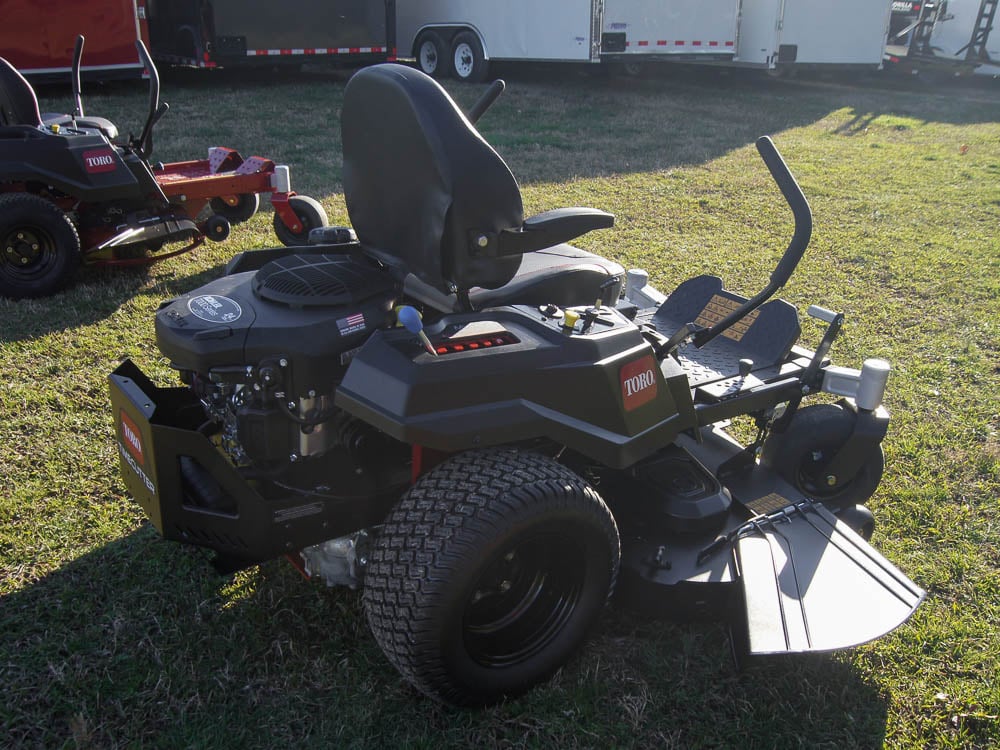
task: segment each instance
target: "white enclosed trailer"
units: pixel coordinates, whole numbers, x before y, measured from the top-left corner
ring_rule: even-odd
[[[423,71],[436,76],[452,75],[463,80],[480,80],[485,77],[489,61],[553,61],[590,63],[674,58],[728,60],[734,55],[739,0],[511,0],[501,3],[484,0],[409,0],[397,4],[397,42],[400,56],[413,56]]]
[[[776,69],[788,66],[861,66],[877,68],[881,66],[889,27],[891,8],[891,0],[742,0],[736,54],[733,63],[742,66]]]

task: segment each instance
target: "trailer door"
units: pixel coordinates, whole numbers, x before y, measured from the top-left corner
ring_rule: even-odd
[[[743,65],[773,67],[778,47],[778,31],[782,7],[784,0],[742,0],[739,20],[737,50],[735,60]]]
[[[784,11],[779,30],[778,61],[802,64],[881,65],[892,6],[884,0],[784,0]]]
[[[731,58],[735,48],[739,0],[605,0],[602,41],[602,53],[608,56],[615,54],[676,56],[686,59],[715,58]]]

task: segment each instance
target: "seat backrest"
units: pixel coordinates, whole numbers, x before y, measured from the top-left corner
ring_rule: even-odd
[[[342,117],[345,199],[351,222],[362,244],[381,259],[402,268],[445,292],[451,283],[462,291],[473,287],[496,288],[508,282],[517,271],[521,256],[477,256],[471,245],[482,234],[497,234],[504,229],[519,229],[523,223],[523,208],[519,188],[507,165],[475,129],[447,93],[436,81],[416,70],[393,63],[364,68],[352,77],[345,90]]]
[[[0,56],[0,126],[22,125],[41,126],[41,118],[37,99],[34,90],[24,77],[5,59]]]

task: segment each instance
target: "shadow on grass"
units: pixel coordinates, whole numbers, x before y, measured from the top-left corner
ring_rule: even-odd
[[[100,268],[84,267],[80,272],[75,283],[68,289],[50,297],[17,301],[0,298],[0,343],[10,343],[32,339],[55,332],[74,329],[101,322],[115,313],[119,308],[144,290],[148,291],[148,268]],[[225,266],[221,263],[191,275],[169,275],[161,278],[151,290],[164,299],[182,294],[222,275]]]
[[[0,699],[0,729],[8,747],[233,747],[326,746],[511,747],[742,746],[879,747],[884,737],[887,698],[848,665],[831,658],[773,660],[737,674],[731,666],[725,630],[717,626],[681,626],[645,620],[611,609],[594,640],[551,681],[517,700],[482,711],[452,711],[416,694],[388,664],[367,632],[358,593],[308,584],[279,560],[224,580],[213,575],[202,552],[159,541],[150,527],[145,527],[80,557],[32,585],[4,597],[0,611],[0,670],[5,688]]]

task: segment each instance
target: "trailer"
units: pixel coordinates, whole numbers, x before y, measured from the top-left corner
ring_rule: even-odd
[[[395,0],[238,0],[146,0],[148,4],[152,55],[157,62],[200,67],[302,64],[308,62],[321,62],[347,66],[354,66],[396,60]]]
[[[590,63],[613,62],[637,63],[671,58],[726,60],[734,56],[739,0],[562,0],[540,3],[534,0],[511,0],[502,4],[476,0],[409,0],[397,9],[397,38],[401,56],[414,58],[423,72],[438,77],[452,76],[460,80],[475,81],[485,79],[490,61],[538,61]]]
[[[2,22],[0,26],[0,54],[24,75],[37,80],[53,79],[67,80],[71,70],[75,41],[81,33],[87,40],[87,60],[80,73],[84,78],[99,79],[141,77],[144,69],[136,48],[136,41],[149,42],[145,0],[54,0],[39,3],[35,0],[3,0]]]
[[[631,69],[650,61],[698,63],[778,70],[796,66],[881,66],[890,16],[890,0],[567,0],[542,3],[516,0],[501,4],[477,0],[412,0],[400,5],[397,15],[397,37],[401,55],[413,57],[423,72],[439,77],[453,76],[461,80],[483,80],[490,62],[511,60],[598,63],[623,63]]]

